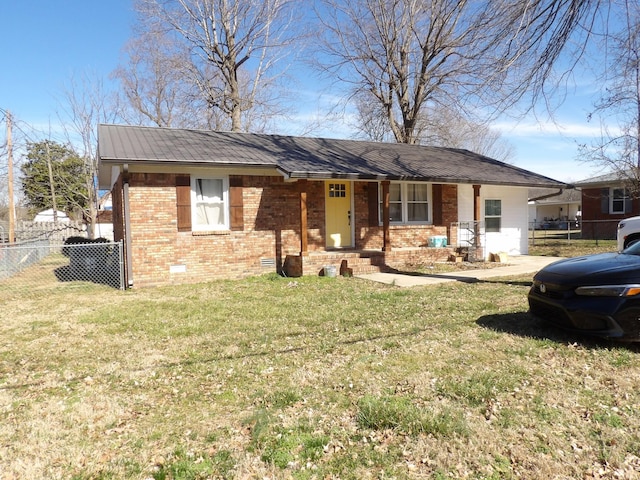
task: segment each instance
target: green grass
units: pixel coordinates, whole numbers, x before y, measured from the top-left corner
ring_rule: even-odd
[[[575,336],[551,328],[528,315],[526,298],[530,277],[500,279],[472,284],[453,283],[406,289],[349,278],[303,277],[293,284],[288,278],[268,277],[122,292],[90,284],[74,289],[41,286],[36,293],[0,298],[0,446],[0,464],[7,478],[139,479],[270,478],[275,479],[370,478],[499,479],[510,478],[633,478],[640,469],[640,405],[638,347]]]
[[[530,237],[529,244],[529,255],[557,256],[564,257],[573,257],[583,255],[615,251],[617,250],[617,244],[616,240],[593,240],[544,238],[538,238],[532,241]]]
[[[376,397],[366,395],[358,401],[356,417],[356,421],[359,427],[383,431],[389,428],[399,433],[415,437],[422,435],[429,435],[446,437],[456,435],[465,435],[469,434],[464,418],[460,413],[451,411],[435,412],[427,405],[413,404],[410,398],[393,396]]]

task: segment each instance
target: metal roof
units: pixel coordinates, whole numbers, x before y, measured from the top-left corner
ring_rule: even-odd
[[[277,168],[285,177],[316,179],[337,178],[371,180],[403,180],[435,182],[558,188],[569,187],[564,183],[466,150],[416,145],[349,140],[180,129],[115,125],[100,125],[98,129],[98,153],[101,169],[108,170],[111,166],[127,164],[132,165],[270,167]]]

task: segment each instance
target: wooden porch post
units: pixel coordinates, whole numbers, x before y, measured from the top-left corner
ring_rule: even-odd
[[[480,193],[481,185],[473,185],[474,195],[474,228],[472,248],[473,248],[473,258],[477,260],[479,259],[483,259],[482,248],[480,233],[481,209],[480,197]]]
[[[390,227],[390,191],[390,181],[386,180],[382,182],[382,202],[383,206],[382,210],[383,224],[383,246],[382,250],[387,252],[391,252],[390,230],[389,225]]]
[[[307,221],[308,217],[307,208],[307,179],[302,179],[297,181],[300,195],[300,256],[304,255],[308,253],[308,225]]]
[[[480,197],[480,193],[481,185],[473,185],[474,195],[474,221],[478,223],[481,219]]]

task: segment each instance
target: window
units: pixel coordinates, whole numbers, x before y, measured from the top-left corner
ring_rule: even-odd
[[[390,222],[398,222],[398,223],[403,221],[402,212],[402,201],[401,184],[390,184],[389,189],[389,210]]]
[[[192,226],[193,230],[205,231],[208,230],[223,230],[229,228],[228,202],[228,180],[225,178],[201,178],[191,177],[191,204]]]
[[[612,188],[610,196],[610,213],[625,213],[625,205],[628,198],[629,198],[627,190],[624,188]]]
[[[500,232],[501,226],[501,200],[487,199],[485,202],[485,232]]]
[[[405,223],[429,223],[429,198],[431,194],[430,185],[425,183],[391,183],[389,187],[389,210],[390,222],[398,224]],[[383,200],[382,189],[380,185],[379,206],[379,218],[382,219]]]
[[[407,184],[407,220],[410,222],[424,222],[428,221],[428,184]]]
[[[329,197],[340,198],[345,198],[346,196],[346,184],[342,183],[338,184],[330,184],[329,187]]]

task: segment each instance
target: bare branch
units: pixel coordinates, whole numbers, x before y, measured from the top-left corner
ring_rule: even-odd
[[[291,52],[290,46],[296,37],[291,24],[295,12],[293,3],[287,0],[137,0],[138,8],[152,19],[155,26],[160,25],[165,32],[170,32],[174,41],[181,42],[189,53],[188,58],[182,58],[181,79],[191,84],[198,93],[200,99],[196,101],[193,92],[191,98],[206,110],[207,123],[220,127],[228,121],[230,129],[234,131],[246,130],[252,122],[246,123],[247,119],[256,117],[255,113],[248,113],[260,106],[262,114],[272,114],[277,111],[277,95],[268,94],[283,74],[284,69],[278,70],[279,61]]]
[[[608,59],[601,81],[605,87],[590,117],[599,119],[601,127],[601,138],[588,145],[581,145],[581,156],[584,160],[601,166],[612,172],[617,172],[620,178],[627,180],[629,187],[636,195],[640,195],[640,182],[638,177],[640,169],[640,6],[635,2],[623,0],[618,3],[622,15],[616,23],[620,26],[617,31],[612,31],[607,35],[606,42],[602,42],[603,53],[602,58]]]

